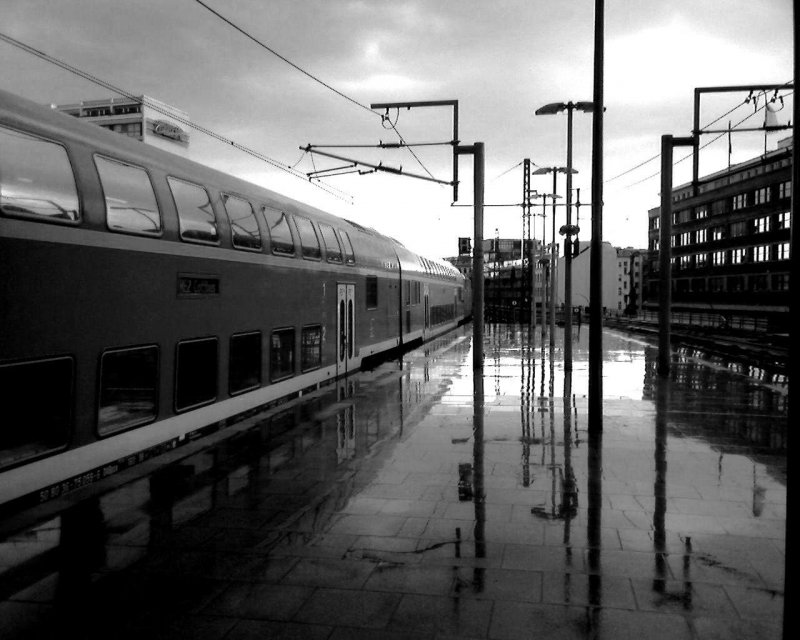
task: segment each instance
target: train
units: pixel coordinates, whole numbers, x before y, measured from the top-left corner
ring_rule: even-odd
[[[0,90],[0,407],[0,505],[8,508],[46,501],[147,459],[243,414],[296,397],[357,371],[375,359],[442,334],[471,318],[470,281],[447,261],[422,257],[386,235],[198,163]]]

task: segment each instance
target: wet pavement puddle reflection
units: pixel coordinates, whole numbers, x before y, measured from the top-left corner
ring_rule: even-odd
[[[621,638],[780,638],[785,558],[787,385],[782,376],[686,349],[676,351],[669,380],[656,376],[656,347],[610,330],[604,333],[604,431],[599,436],[587,433],[588,331],[576,326],[573,372],[563,371],[560,329],[553,350],[537,331],[513,325],[486,325],[483,378],[473,377],[471,331],[465,327],[388,363],[248,420],[231,434],[150,473],[113,491],[73,504],[59,514],[0,540],[0,613],[4,637],[307,638]]]

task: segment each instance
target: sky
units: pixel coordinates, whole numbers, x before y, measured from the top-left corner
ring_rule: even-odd
[[[399,140],[395,132],[369,105],[374,103],[459,100],[459,138],[462,144],[485,143],[485,205],[485,210],[484,237],[522,237],[523,158],[539,168],[566,165],[566,115],[534,116],[536,108],[552,102],[593,100],[594,0],[202,0],[205,4],[304,71],[295,68],[230,26],[195,0],[0,0],[4,16],[0,32],[136,95],[144,94],[186,111],[191,121],[296,170],[294,175],[193,130],[187,155],[192,159],[390,235],[418,253],[438,258],[457,254],[457,237],[473,235],[473,159],[465,154],[459,158],[459,207],[449,186],[383,172],[326,178],[322,189],[305,174],[345,163],[302,152],[301,145],[376,145]],[[694,88],[780,84],[792,81],[792,0],[676,0],[660,3],[607,0],[605,6],[603,239],[617,246],[647,247],[647,211],[659,205],[661,135],[688,136],[692,130]],[[0,40],[0,88],[44,104],[60,104],[113,96],[108,90]],[[416,160],[407,149],[331,148],[327,152],[449,182],[452,178],[452,146],[415,146]],[[407,143],[449,142],[453,135],[451,107],[390,110],[390,120]],[[592,115],[575,112],[573,132],[573,188],[580,189],[580,240],[590,239]],[[703,176],[764,151],[764,133],[740,132],[729,136],[703,135],[699,170]],[[722,117],[715,126],[761,126],[765,119],[743,92],[706,95],[701,102],[701,126]],[[531,177],[531,187],[541,193],[553,193],[552,174]],[[780,125],[791,121],[792,90],[783,90],[784,109],[775,114]],[[691,160],[675,164],[674,185],[691,180]],[[792,131],[768,133],[768,150]],[[555,193],[565,196],[565,176],[558,174]],[[542,217],[534,219],[534,234],[541,239]],[[556,213],[556,228],[565,223],[563,205]],[[545,224],[550,242],[550,206]],[[689,152],[675,149],[676,161]]]

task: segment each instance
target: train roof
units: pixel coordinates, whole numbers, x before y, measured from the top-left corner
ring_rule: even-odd
[[[169,174],[205,183],[222,190],[250,194],[275,208],[309,217],[319,222],[326,222],[347,230],[353,235],[361,257],[366,258],[365,250],[383,266],[389,268],[385,260],[389,247],[397,254],[399,264],[392,264],[391,268],[398,266],[406,270],[449,278],[461,279],[461,274],[446,262],[424,258],[405,248],[400,242],[371,228],[332,214],[264,187],[192,160],[149,145],[89,123],[83,122],[77,118],[0,89],[0,113],[3,121],[11,125],[17,124],[23,127],[33,124],[39,130],[50,131],[57,136],[66,135],[90,145],[99,151],[119,156],[121,152],[126,160],[160,169]]]

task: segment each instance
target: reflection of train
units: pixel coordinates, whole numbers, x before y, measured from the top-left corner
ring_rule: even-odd
[[[449,330],[468,315],[471,300],[465,279],[449,264],[420,257],[386,236],[232,177],[0,91],[0,319],[0,393],[4,426],[0,432],[0,505],[24,496],[44,499],[128,465],[202,427],[280,399],[290,397],[359,368],[364,359]]]

